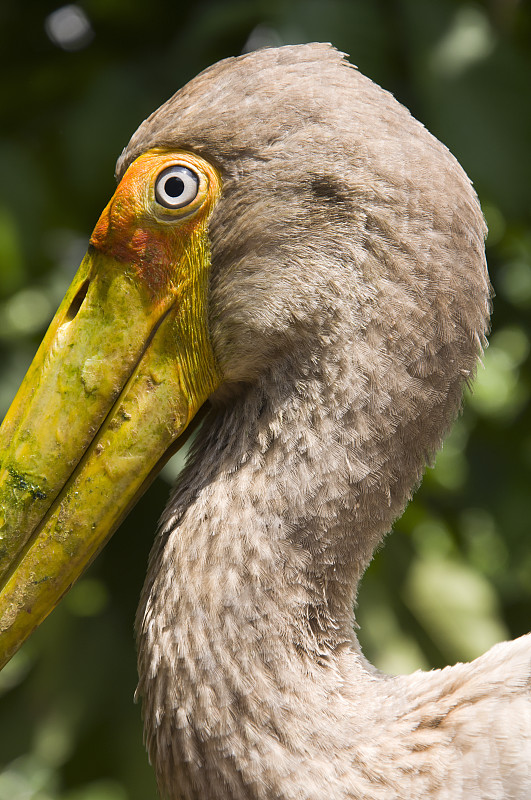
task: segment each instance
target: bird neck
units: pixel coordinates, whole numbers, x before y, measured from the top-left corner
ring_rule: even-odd
[[[211,789],[223,771],[224,781],[245,780],[245,760],[263,749],[270,734],[272,754],[282,740],[291,758],[302,757],[286,739],[308,726],[315,743],[319,737],[317,718],[328,719],[333,696],[337,700],[336,718],[342,717],[342,685],[354,686],[367,677],[367,667],[356,642],[353,609],[357,584],[377,544],[404,503],[417,473],[399,484],[389,460],[396,428],[383,428],[379,447],[375,445],[363,392],[337,368],[335,381],[321,358],[319,369],[303,372],[285,363],[280,381],[267,378],[220,402],[198,437],[191,460],[168,507],[152,554],[138,618],[140,693],[143,697],[147,744],[164,786],[171,792],[178,783],[183,797],[196,797],[190,786],[206,781],[198,796],[216,796]],[[240,754],[237,768],[226,763],[222,748]],[[234,788],[231,797],[255,797],[252,793]],[[331,741],[329,724],[322,740]],[[254,745],[250,731],[258,731]],[[345,731],[351,708],[341,728]]]
[[[403,464],[389,463],[396,454],[383,426],[380,444],[376,447],[367,409],[345,376],[328,374],[322,357],[320,368],[304,372],[288,362],[279,371],[282,379],[265,378],[230,399],[222,398],[197,439],[191,461],[176,490],[163,520],[161,538],[154,551],[159,575],[171,563],[171,583],[183,603],[185,596],[195,609],[206,606],[213,619],[228,610],[246,626],[252,608],[272,634],[270,614],[303,650],[321,652],[354,641],[354,607],[358,583],[375,549],[407,499],[418,472],[404,477]],[[394,474],[402,476],[399,487]],[[205,598],[198,596],[207,587]]]

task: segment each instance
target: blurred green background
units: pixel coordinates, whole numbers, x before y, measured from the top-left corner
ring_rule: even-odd
[[[491,343],[465,411],[409,508],[369,570],[362,587],[358,614],[365,653],[384,670],[400,672],[472,659],[496,641],[528,632],[531,618],[531,549],[528,537],[530,509],[531,429],[529,424],[531,288],[531,14],[529,4],[508,0],[475,3],[452,0],[267,0],[171,1],[86,0],[73,7],[28,0],[0,5],[2,82],[0,153],[0,419],[6,411],[42,335],[83,254],[92,227],[113,190],[113,162],[140,121],[193,75],[217,59],[268,44],[329,41],[348,53],[361,70],[396,95],[457,156],[475,183],[489,224],[488,257],[496,295]],[[154,781],[142,744],[140,709],[132,703],[136,677],[133,618],[156,525],[178,466],[172,462],[124,524],[102,556],[0,676],[0,800],[144,800],[157,797]]]

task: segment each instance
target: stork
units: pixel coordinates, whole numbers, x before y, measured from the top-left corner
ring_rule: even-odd
[[[5,663],[95,557],[200,413],[205,417],[185,469],[167,505],[153,549],[137,618],[139,685],[146,741],[162,795],[173,800],[460,800],[527,800],[531,795],[531,639],[499,644],[472,663],[396,677],[381,674],[365,660],[356,639],[354,614],[357,586],[377,546],[399,516],[459,410],[464,386],[472,380],[488,327],[491,295],[484,254],[485,224],[471,183],[452,155],[392,97],[358,72],[330,45],[314,44],[269,49],[222,61],[197,76],[141,125],[117,162],[118,188],[95,227],[86,255],[0,430],[0,656]]]

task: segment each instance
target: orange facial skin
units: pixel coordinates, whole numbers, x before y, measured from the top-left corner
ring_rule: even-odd
[[[99,251],[136,269],[138,276],[149,288],[154,298],[180,284],[182,276],[177,274],[176,267],[182,263],[186,251],[197,234],[204,234],[207,221],[221,188],[220,177],[212,166],[200,157],[190,153],[153,149],[137,158],[130,166],[120,182],[114,195],[101,215],[90,239],[90,245]],[[155,196],[155,186],[157,178],[163,170],[175,164],[183,165],[196,173],[200,180],[198,195],[187,207],[179,209],[167,209],[159,204]]]

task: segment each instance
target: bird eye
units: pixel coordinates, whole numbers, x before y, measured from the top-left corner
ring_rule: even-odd
[[[173,209],[177,209],[182,208],[190,204],[196,197],[198,193],[200,184],[199,177],[191,170],[181,165],[173,165],[163,170],[157,178],[155,185],[155,195],[157,202],[166,208]]]

